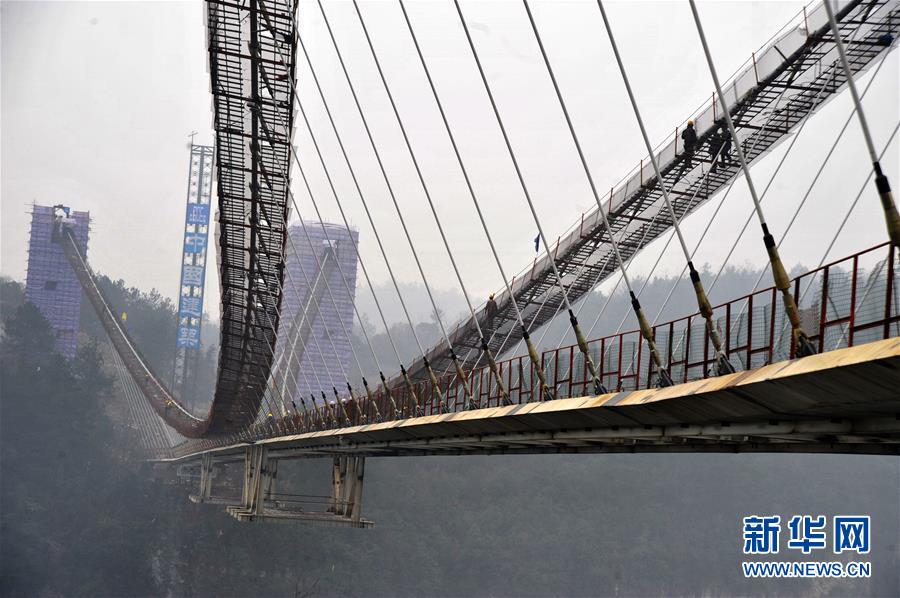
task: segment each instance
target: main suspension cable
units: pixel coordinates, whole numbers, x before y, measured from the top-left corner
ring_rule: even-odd
[[[578,335],[581,339],[580,346],[586,344],[581,333],[559,271],[556,264],[556,259],[548,242],[517,159],[489,83],[460,5],[458,0],[454,0],[454,4],[462,25],[470,48],[495,117],[499,127],[525,199],[538,230],[540,240],[543,244],[557,285],[570,316],[570,322]],[[589,365],[594,383],[594,390],[597,395],[607,392],[597,376],[591,358],[586,353],[586,361]],[[549,391],[543,369],[539,368],[539,376],[541,380],[543,395]],[[540,363],[532,344],[529,349],[533,362]],[[524,332],[524,322],[520,322]]]
[[[284,397],[284,389],[286,389],[286,377],[281,389],[278,388],[277,381],[273,378],[271,387],[273,391],[280,393],[283,412],[286,408]],[[314,336],[313,339],[316,345],[316,349],[325,368],[328,373],[330,378],[334,380],[334,376],[324,358],[324,354],[321,349],[318,343],[318,339]],[[324,398],[324,391],[322,390],[324,387],[319,377],[317,369],[312,368],[312,372],[318,386],[323,394],[323,400]],[[289,271],[286,271],[288,280],[292,287],[295,296],[299,297],[299,294],[291,276]],[[260,202],[260,209],[262,213],[263,220],[267,223],[271,221],[269,216],[266,212],[264,205]],[[264,288],[271,302],[275,303],[275,300],[271,293],[270,289],[264,285]],[[284,229],[289,240],[290,237],[286,223],[282,217],[281,225]],[[276,359],[275,348],[271,346],[267,339],[265,339],[274,359]],[[281,294],[284,295],[284,287],[280,281],[276,281]],[[269,325],[274,333],[275,329],[270,317],[269,319],[267,314],[266,314],[269,321]],[[264,251],[267,251],[265,244],[261,238],[259,239]],[[272,189],[264,170],[263,172],[265,181]],[[299,255],[293,245],[291,240],[291,245],[295,255]],[[304,319],[309,315],[304,312]],[[295,386],[297,381],[297,380],[295,375],[294,380]],[[288,192],[290,195],[290,189],[288,188]],[[290,369],[290,364],[288,364],[288,369]],[[265,129],[265,125],[263,125],[263,129]],[[307,382],[307,386],[309,386],[308,381]],[[290,343],[290,338],[288,338],[288,339]],[[341,368],[343,372],[343,367],[341,367]],[[348,382],[348,388],[349,386],[349,380]]]
[[[731,180],[727,188],[718,203],[693,249],[691,255],[695,255],[706,238],[718,216],[727,198],[734,187],[740,175],[738,172]],[[668,305],[677,287],[687,270],[685,266],[670,288],[653,321],[653,326],[657,323]],[[772,112],[763,124],[758,135],[754,139],[748,153],[752,154],[777,114],[777,110],[773,109]],[[736,240],[722,264],[729,262],[732,253],[736,247]],[[741,234],[742,235],[754,213],[752,206]],[[777,105],[785,94],[788,88],[785,88],[774,101]],[[715,278],[709,290],[711,294],[716,282]],[[770,177],[769,185],[774,178]]]
[[[324,281],[326,290],[336,314],[340,314],[324,268],[325,264],[317,253],[305,224],[301,217],[300,228],[302,228],[311,252],[316,260],[318,270]],[[339,356],[333,336],[325,330],[337,363],[346,379],[347,374]],[[311,295],[315,290],[313,284],[305,270],[298,255],[298,263],[302,275]],[[359,400],[348,380],[347,387],[351,398],[357,406],[361,416],[363,416],[362,410]],[[339,324],[352,349],[352,338],[342,318],[338,317]],[[331,246],[332,253],[331,257],[338,263],[338,255],[335,247]],[[321,352],[317,336],[313,333],[312,335],[317,348]],[[332,389],[337,401],[341,401],[334,385]],[[362,376],[362,367],[357,358],[357,364]],[[310,331],[312,331],[313,322],[309,321]]]

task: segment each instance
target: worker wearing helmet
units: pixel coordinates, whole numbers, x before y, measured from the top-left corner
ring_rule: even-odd
[[[494,298],[494,294],[491,293],[485,306],[485,327],[489,330],[493,329],[493,321],[498,309],[497,303]]]
[[[684,131],[682,131],[681,137],[683,141],[685,158],[686,159],[685,168],[690,168],[692,165],[692,160],[698,139],[693,120],[689,120]]]

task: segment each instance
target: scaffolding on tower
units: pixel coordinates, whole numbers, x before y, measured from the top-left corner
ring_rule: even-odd
[[[196,384],[201,344],[201,335],[211,202],[211,189],[213,161],[213,147],[191,144],[182,254],[180,265],[180,275],[176,343],[172,383],[172,392],[188,404],[192,403],[197,391]]]

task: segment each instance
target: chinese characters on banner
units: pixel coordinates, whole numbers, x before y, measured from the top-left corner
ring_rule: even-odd
[[[191,181],[185,217],[183,252],[176,346],[180,348],[199,348],[203,305],[205,270],[210,212],[211,164],[205,160],[205,149],[193,145],[192,152]]]

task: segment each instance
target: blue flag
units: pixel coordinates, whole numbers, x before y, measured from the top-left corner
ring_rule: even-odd
[[[539,234],[535,237],[534,242],[535,250],[536,254],[539,250],[540,242],[540,234]]]

